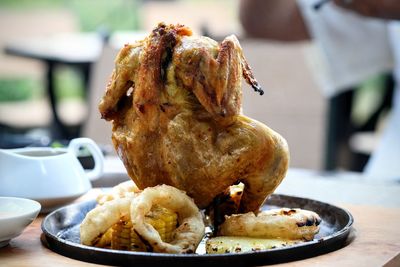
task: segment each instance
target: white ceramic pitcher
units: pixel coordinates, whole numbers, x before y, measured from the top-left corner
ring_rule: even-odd
[[[36,200],[42,204],[43,208],[48,208],[55,207],[73,200],[85,193],[91,188],[90,180],[97,179],[103,172],[104,159],[101,151],[94,141],[88,138],[77,138],[72,140],[67,148],[30,147],[15,149],[0,149],[0,196],[9,196],[29,198]],[[95,165],[93,170],[85,172],[77,158],[78,149],[84,145],[91,153],[94,159]]]

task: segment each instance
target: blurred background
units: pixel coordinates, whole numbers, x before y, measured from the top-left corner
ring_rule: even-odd
[[[351,96],[339,100],[325,97],[315,81],[307,56],[314,44],[310,41],[290,42],[252,38],[246,33],[239,20],[239,0],[179,0],[174,1],[118,0],[111,1],[103,0],[43,0],[30,1],[1,0],[0,6],[0,145],[3,149],[31,145],[65,145],[72,137],[87,136],[98,142],[106,153],[112,153],[110,124],[100,119],[97,107],[112,69],[114,56],[124,44],[141,38],[162,20],[168,23],[181,23],[191,27],[196,34],[206,35],[219,41],[229,34],[238,35],[245,55],[265,93],[261,97],[243,83],[243,110],[245,114],[264,123],[285,137],[288,141],[291,153],[291,167],[325,170],[342,169],[356,171],[361,171],[376,143],[379,125],[384,122],[385,107],[377,105],[385,101],[385,88],[390,87],[390,77],[385,74],[374,75],[355,88]],[[338,108],[337,101],[340,107],[345,103],[345,108]],[[373,123],[369,119],[374,116]]]

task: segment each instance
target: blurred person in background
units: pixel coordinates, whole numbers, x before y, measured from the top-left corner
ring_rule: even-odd
[[[329,1],[309,0],[241,0],[240,11],[240,20],[247,34],[252,37],[263,38],[281,41],[294,41],[313,40],[315,47],[312,59],[317,80],[326,97],[332,97],[360,83],[372,75],[392,71],[395,82],[395,86],[392,109],[378,145],[372,154],[364,170],[367,175],[381,178],[396,179],[400,178],[400,0],[335,0]]]

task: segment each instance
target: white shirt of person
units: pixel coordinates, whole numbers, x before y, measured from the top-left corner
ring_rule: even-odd
[[[330,2],[318,10],[314,10],[314,4],[320,0],[298,0],[299,6],[315,44],[313,53],[309,53],[310,65],[318,83],[323,92],[328,98],[358,84],[375,74],[393,71],[396,87],[394,95],[393,106],[380,140],[364,170],[365,175],[379,179],[400,180],[400,22],[390,21],[365,17],[339,7]]]

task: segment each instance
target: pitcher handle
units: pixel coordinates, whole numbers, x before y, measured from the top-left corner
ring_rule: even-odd
[[[76,138],[71,140],[67,149],[76,155],[78,155],[79,148],[83,146],[86,146],[87,148],[91,153],[94,159],[94,166],[93,170],[86,172],[86,174],[87,178],[91,181],[98,179],[103,172],[104,166],[104,157],[99,147],[98,146],[92,139],[88,138]]]

